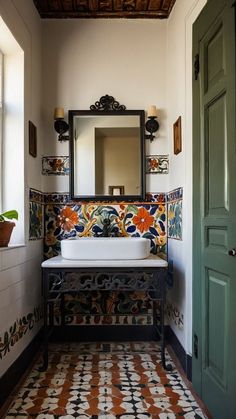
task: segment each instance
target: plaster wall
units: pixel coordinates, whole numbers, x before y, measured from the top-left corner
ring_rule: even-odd
[[[193,221],[192,216],[192,26],[203,7],[206,3],[206,0],[181,0],[176,2],[167,24],[167,99],[168,121],[169,154],[170,158],[169,190],[182,186],[183,188],[183,241],[169,239],[168,243],[169,255],[169,259],[174,260],[174,286],[169,295],[169,299],[183,317],[183,322],[184,326],[181,330],[174,322],[171,322],[171,326],[183,346],[188,353],[192,353],[192,225]],[[180,115],[182,118],[182,151],[179,155],[174,155],[173,150],[173,124]]]
[[[20,196],[24,196],[25,218],[25,245],[19,247],[4,249],[0,249],[0,336],[1,342],[0,377],[19,356],[32,339],[39,329],[40,323],[34,314],[34,310],[39,306],[41,298],[41,279],[40,264],[42,256],[42,241],[29,241],[29,205],[28,200],[29,186],[41,190],[41,165],[42,145],[41,140],[42,136],[41,123],[41,88],[42,84],[41,73],[41,22],[37,12],[34,7],[32,1],[28,0],[0,0],[0,14],[9,29],[24,52],[24,162],[24,189]],[[28,123],[30,119],[37,127],[38,145],[37,158],[31,157],[28,153]],[[12,175],[17,183],[17,174],[12,166]]]
[[[86,110],[105,93],[111,95],[128,109],[147,109],[151,104],[155,104],[158,109],[160,124],[157,140],[152,143],[146,142],[147,149],[145,154],[166,154],[168,146],[166,118],[166,21],[156,20],[103,19],[81,20],[49,20],[43,21],[43,58],[44,62],[43,79],[43,99],[44,107],[43,111],[44,133],[44,155],[68,155],[68,143],[60,144],[57,140],[57,136],[53,128],[53,112],[55,107],[62,106],[66,111],[70,109]],[[44,177],[44,192],[57,191],[66,193],[69,189],[67,176],[59,179],[55,177]],[[168,191],[168,175],[147,175],[147,191]]]

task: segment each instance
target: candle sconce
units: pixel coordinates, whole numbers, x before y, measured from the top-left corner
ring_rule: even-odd
[[[154,133],[158,131],[159,128],[159,124],[157,120],[157,110],[156,106],[152,105],[148,110],[148,120],[147,120],[145,125],[146,131],[147,131],[151,134],[145,134],[145,139],[149,139],[152,142],[155,137]]]
[[[54,127],[55,131],[59,134],[58,137],[58,139],[60,142],[69,140],[69,135],[64,135],[69,129],[69,125],[64,119],[64,108],[55,108],[54,115]]]

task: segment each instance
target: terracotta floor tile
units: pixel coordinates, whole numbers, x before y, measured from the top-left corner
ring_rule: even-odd
[[[175,368],[171,372],[167,372],[162,368],[160,360],[160,348],[156,342],[122,342],[118,343],[76,343],[54,344],[50,345],[48,370],[40,373],[38,369],[41,364],[41,360],[36,363],[33,369],[29,374],[9,408],[6,419],[75,419],[143,419],[206,418]],[[173,363],[167,353],[167,361]]]

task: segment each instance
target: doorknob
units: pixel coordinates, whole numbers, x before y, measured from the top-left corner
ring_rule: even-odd
[[[234,248],[228,251],[228,255],[232,256],[236,256],[236,249]]]

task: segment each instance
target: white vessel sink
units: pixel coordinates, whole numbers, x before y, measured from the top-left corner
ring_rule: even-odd
[[[146,259],[150,254],[150,240],[145,238],[121,237],[87,237],[83,238],[70,238],[61,241],[61,254],[63,258],[74,260],[103,260]]]

